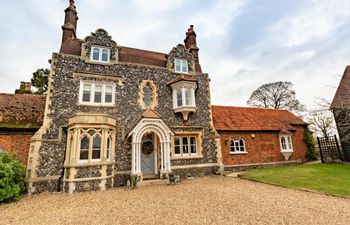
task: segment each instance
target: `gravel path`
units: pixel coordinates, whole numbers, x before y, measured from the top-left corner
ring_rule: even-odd
[[[350,224],[350,199],[329,196],[321,194],[282,188],[229,177],[207,177],[186,181],[174,186],[153,186],[143,187],[136,190],[127,190],[123,188],[117,188],[101,192],[89,192],[70,195],[61,193],[53,194],[42,194],[23,198],[20,202],[0,206],[0,224],[7,224],[328,224]]]

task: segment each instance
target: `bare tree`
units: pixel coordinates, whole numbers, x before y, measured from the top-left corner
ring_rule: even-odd
[[[246,104],[262,108],[285,109],[295,112],[302,111],[305,109],[305,106],[300,103],[296,98],[296,94],[293,88],[293,84],[290,82],[276,82],[272,83],[265,84],[261,86],[256,90],[252,94]]]
[[[323,137],[328,137],[336,132],[336,128],[334,118],[332,113],[330,110],[330,102],[327,100],[323,98],[319,98],[316,103],[317,107],[316,109],[312,110],[309,111],[309,115],[307,116],[307,120],[310,125],[311,130],[317,134]]]

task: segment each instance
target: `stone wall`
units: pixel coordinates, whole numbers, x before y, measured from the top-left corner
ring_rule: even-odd
[[[233,165],[246,164],[261,163],[278,162],[285,161],[280,149],[280,143],[278,133],[278,131],[274,132],[263,131],[253,132],[243,132],[236,131],[234,132],[219,132],[221,140],[221,145],[223,161],[224,165]],[[307,150],[307,146],[304,140],[304,128],[299,125],[296,130],[292,137],[293,153],[289,160],[299,160],[306,161],[305,154]],[[230,154],[230,145],[229,140],[232,138],[240,138],[240,137],[244,139],[247,153],[245,154]],[[253,133],[255,136],[251,137]]]
[[[202,152],[204,157],[196,159],[173,160],[171,165],[180,165],[204,163],[216,163],[217,161],[214,133],[211,127],[210,100],[209,78],[207,74],[197,74],[198,86],[196,93],[196,102],[197,108],[196,112],[189,115],[189,121],[185,123],[184,122],[181,114],[175,114],[172,109],[173,108],[172,91],[171,87],[166,85],[171,80],[179,75],[166,68],[131,64],[112,64],[104,65],[86,62],[83,57],[79,57],[61,54],[53,54],[52,63],[52,70],[53,70],[50,87],[51,101],[48,107],[48,117],[53,121],[43,138],[49,141],[44,141],[40,147],[38,165],[36,169],[38,177],[53,176],[58,176],[62,175],[63,166],[66,147],[66,132],[69,118],[78,112],[101,113],[107,114],[113,116],[117,121],[116,127],[115,162],[115,171],[130,171],[131,165],[131,140],[127,138],[128,134],[141,118],[144,111],[139,103],[139,86],[145,80],[151,80],[156,85],[159,104],[154,108],[162,117],[167,126],[175,132],[180,132],[192,131],[199,128],[203,133]],[[104,81],[111,82],[112,77],[116,83],[115,102],[115,106],[107,107],[86,106],[78,104],[80,79],[75,75],[80,74],[94,75],[84,77],[83,80]],[[88,186],[95,190],[96,184],[89,184],[79,185],[76,190],[84,190]],[[122,81],[115,80],[122,77]],[[63,131],[61,137],[59,135],[60,131]],[[116,181],[115,185],[121,182]]]

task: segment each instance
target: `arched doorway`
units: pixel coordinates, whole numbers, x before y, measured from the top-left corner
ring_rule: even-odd
[[[161,176],[170,172],[171,172],[170,157],[170,141],[173,134],[171,131],[161,119],[149,118],[144,118],[138,123],[130,133],[129,136],[132,136],[132,157],[131,174],[140,176],[145,178],[150,175],[154,175],[158,174]],[[153,169],[155,171],[152,173]]]

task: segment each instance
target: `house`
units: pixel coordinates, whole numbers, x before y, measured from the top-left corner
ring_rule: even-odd
[[[345,70],[331,105],[331,109],[333,112],[335,119],[340,139],[344,154],[344,160],[350,163],[350,65],[348,65]]]
[[[33,107],[43,110],[32,118],[36,118],[41,126],[31,138],[28,150],[27,174],[30,194],[48,191],[61,191],[69,193],[93,190],[101,190],[122,185],[132,176],[136,176],[142,181],[149,179],[166,179],[171,173],[183,177],[220,174],[226,170],[233,170],[270,165],[297,163],[304,161],[306,146],[303,140],[303,131],[308,125],[286,110],[276,110],[234,107],[212,106],[210,98],[210,82],[209,75],[202,71],[194,27],[190,26],[185,36],[184,45],[179,44],[172,48],[168,54],[121,46],[103,29],[98,29],[83,39],[79,39],[76,34],[78,16],[73,0],[65,11],[62,40],[59,52],[52,54],[47,96],[45,101],[17,105],[26,109]],[[15,118],[20,121],[22,117]]]
[[[62,191],[70,193],[88,190],[104,190],[111,187],[125,184],[130,175],[138,176],[141,180],[150,179],[165,179],[171,172],[182,177],[215,174],[220,173],[220,156],[217,150],[219,140],[212,124],[209,81],[209,76],[201,70],[195,32],[192,25],[186,33],[184,45],[180,44],[170,49],[168,54],[161,53],[121,46],[103,29],[98,29],[83,39],[78,39],[76,33],[78,16],[73,0],[65,11],[62,41],[59,53],[53,53],[51,60],[51,68],[43,124],[31,140],[27,168],[27,173],[29,184],[29,193],[37,193],[45,191]]]
[[[44,112],[43,107],[45,103],[45,96],[35,95],[31,93],[31,84],[26,82],[21,82],[20,89],[16,90],[15,94],[8,94],[0,93],[0,152],[4,151],[13,153],[18,156],[21,161],[26,165],[28,158],[29,140],[41,126]]]
[[[305,154],[307,150],[307,146],[304,140],[304,132],[308,125],[293,114],[286,110],[281,110],[241,107],[219,106],[212,106],[213,119],[215,128],[220,135],[222,156],[225,171],[247,169],[252,168],[285,164],[298,163],[306,161]]]

